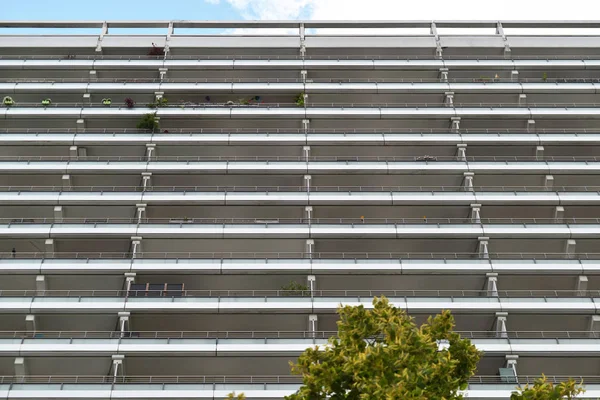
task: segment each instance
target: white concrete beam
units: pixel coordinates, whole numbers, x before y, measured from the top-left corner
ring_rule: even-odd
[[[535,156],[536,156],[536,160],[541,161],[539,160],[543,160],[544,156],[544,146],[537,146]]]
[[[466,172],[462,174],[464,178],[463,181],[463,191],[472,192],[474,191],[474,173],[470,172]]]
[[[498,297],[498,274],[496,273],[486,273],[486,295],[489,297]]]
[[[563,223],[564,214],[564,210],[565,211],[563,206],[557,206],[555,207],[554,218],[554,222],[557,223]]]
[[[544,178],[544,184],[545,188],[547,191],[551,191],[553,189],[554,181],[554,177],[551,175],[546,175]]]
[[[303,154],[304,160],[308,162],[309,161],[311,148],[310,146],[303,146]]]
[[[35,315],[26,315],[25,318],[25,325],[27,333],[31,333],[30,334],[36,331],[36,319]]]
[[[515,70],[512,70],[511,73],[511,81],[514,82],[518,82],[519,80],[519,71]]]
[[[24,357],[16,357],[14,361],[14,366],[15,376],[22,377],[29,375],[28,370],[28,366],[26,361]]]
[[[447,83],[449,80],[449,69],[447,68],[440,68],[439,71],[439,76],[440,82],[442,82]]]
[[[139,254],[143,252],[142,247],[142,237],[136,236],[132,237],[131,236],[132,246],[131,244],[132,254],[132,258],[134,259],[139,257]]]
[[[527,120],[527,131],[528,133],[533,132],[535,132],[535,120],[531,119],[529,120]]]
[[[54,221],[58,223],[62,223],[63,222],[64,214],[63,207],[61,206],[54,206],[53,213],[54,217]]]
[[[447,107],[453,107],[454,105],[454,92],[445,92],[444,95],[444,105]]]
[[[304,188],[305,186],[306,192],[310,192],[311,184],[311,175],[305,175],[303,178]]]
[[[451,131],[456,133],[460,131],[460,124],[461,118],[459,117],[451,117]]]
[[[46,258],[53,258],[56,251],[55,246],[54,239],[45,239],[44,245],[45,255]]]
[[[136,204],[136,214],[137,222],[140,223],[142,222],[145,217],[146,213],[146,209],[147,205],[145,204]]]
[[[569,258],[574,258],[574,254],[576,249],[576,240],[572,239],[568,239],[565,244],[565,248],[564,252],[566,257]]]
[[[45,295],[48,288],[46,279],[44,275],[37,275],[35,279],[36,293],[37,296],[43,296]]]
[[[148,161],[154,160],[152,159],[157,156],[156,148],[156,144],[152,143],[148,143],[150,144],[146,144],[146,157]]]
[[[314,245],[314,240],[312,239],[307,239],[305,243],[305,257],[308,258],[312,258],[313,251]]]
[[[470,215],[471,223],[481,223],[481,204],[471,204],[470,207]]]
[[[305,216],[306,220],[310,223],[312,220],[313,207],[311,206],[305,206]]]
[[[588,286],[588,277],[583,275],[577,277],[576,286],[577,296],[582,296],[580,297],[586,296],[586,294]]]
[[[489,252],[488,248],[489,242],[489,237],[478,237],[478,250],[479,258],[482,259],[489,259]]]
[[[460,161],[466,162],[467,160],[466,149],[467,151],[467,144],[464,144],[460,143],[462,144],[457,144],[457,160]]]
[[[508,337],[507,330],[507,319],[508,313],[506,312],[496,312],[495,314],[496,318],[495,327],[496,337],[501,338],[506,338]]]
[[[151,181],[152,173],[150,172],[142,172],[141,177],[142,175],[142,186],[144,190],[152,187],[152,179]]]

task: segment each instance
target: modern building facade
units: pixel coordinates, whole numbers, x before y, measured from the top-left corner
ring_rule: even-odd
[[[370,306],[373,296],[385,295],[420,322],[443,309],[453,310],[460,331],[486,353],[466,394],[473,399],[508,399],[512,390],[544,373],[552,380],[584,376],[588,398],[600,398],[600,36],[568,30],[600,28],[600,22],[193,22],[0,22],[0,215],[0,398],[69,399],[224,398],[228,392],[245,392],[249,399],[280,399],[298,388],[299,378],[290,376],[288,362],[309,346],[324,343],[336,330],[336,309],[339,304]],[[137,129],[139,121],[149,115],[158,122],[154,129]],[[536,35],[536,29],[553,29],[554,35]]]

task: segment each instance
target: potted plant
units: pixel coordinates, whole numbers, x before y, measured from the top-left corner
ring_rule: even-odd
[[[295,98],[294,100],[295,104],[299,107],[304,107],[305,105],[305,93],[299,93]]]
[[[105,106],[110,106],[112,102],[113,101],[109,98],[103,98],[102,100],[102,104]]]
[[[125,98],[124,102],[127,108],[130,109],[134,108],[135,104],[134,100],[132,98],[128,97],[126,98]]]
[[[156,117],[156,113],[148,113],[150,114],[145,114],[138,122],[136,127],[139,129],[148,130],[154,132],[158,130],[159,128],[159,123]]]
[[[548,77],[547,72],[543,72],[542,77],[542,81],[547,82]]]
[[[280,290],[284,292],[280,296],[309,296],[309,290],[308,286],[298,283],[292,280],[290,283],[281,287]]]
[[[14,105],[14,101],[11,96],[6,96],[3,98],[3,102],[4,106],[9,107],[13,106]]]
[[[41,101],[42,106],[46,107],[50,105],[51,105],[52,102],[50,98],[46,98]]]

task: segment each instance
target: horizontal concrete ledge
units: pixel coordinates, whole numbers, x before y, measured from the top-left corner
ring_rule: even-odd
[[[362,82],[356,78],[356,82],[334,82],[318,82],[308,83],[279,81],[275,79],[271,82],[244,82],[195,82],[191,79],[187,82],[164,82],[146,83],[142,81],[120,82],[70,82],[66,78],[64,83],[59,81],[37,82],[0,83],[0,92],[4,94],[36,93],[40,92],[57,93],[143,93],[152,94],[158,90],[166,93],[215,92],[235,93],[240,92],[276,92],[337,93],[433,93],[442,94],[449,91],[456,93],[476,93],[480,94],[511,93],[515,94],[528,93],[582,93],[597,94],[600,83],[482,83],[463,83],[419,82],[418,78],[411,82],[408,78],[406,82],[370,82],[366,79]]]
[[[468,206],[475,203],[485,205],[600,205],[600,188],[591,187],[589,192],[513,191],[502,191],[462,192],[459,187],[450,188],[446,191],[427,190],[411,192],[394,192],[394,188],[353,191],[351,187],[330,192],[322,190],[309,192],[299,190],[286,192],[284,189],[275,191],[263,191],[259,188],[255,191],[229,191],[225,189],[205,192],[195,191],[193,187],[188,191],[146,191],[120,191],[116,188],[91,187],[88,192],[79,190],[74,192],[64,191],[30,191],[25,188],[16,187],[11,191],[0,191],[0,205],[128,205],[137,204],[160,205],[170,204],[233,205],[340,205],[347,204],[376,205],[459,205]]]
[[[592,132],[565,132],[547,133],[501,132],[459,133],[454,132],[424,133],[392,133],[375,132],[370,133],[350,132],[341,133],[329,132],[311,133],[259,132],[252,133],[244,132],[225,132],[203,131],[183,133],[156,133],[119,131],[102,133],[96,132],[70,133],[58,130],[54,133],[30,130],[30,132],[0,133],[0,143],[8,145],[131,145],[144,145],[149,143],[175,145],[242,145],[246,144],[259,145],[298,145],[302,144],[315,145],[372,145],[390,146],[399,145],[455,145],[460,143],[475,145],[525,145],[600,144],[600,133]]]
[[[0,69],[93,69],[97,70],[130,69],[154,69],[163,68],[184,70],[189,69],[305,69],[337,69],[378,70],[383,69],[414,70],[418,69],[435,70],[446,67],[450,70],[473,69],[518,70],[531,70],[535,69],[552,70],[575,70],[600,69],[600,60],[576,59],[517,59],[513,60],[499,59],[448,59],[444,60],[428,59],[364,59],[364,57],[352,59],[352,56],[328,59],[311,59],[309,54],[308,59],[281,59],[274,55],[272,60],[261,57],[242,59],[219,59],[217,55],[210,59],[199,59],[195,56],[188,59],[179,59],[169,58],[165,60],[148,59],[144,56],[99,56],[89,56],[89,59],[54,59],[49,55],[45,60],[42,55],[38,58],[24,56],[20,59],[0,58]]]
[[[46,118],[92,118],[138,118],[149,113],[154,113],[161,118],[220,118],[229,119],[238,118],[242,119],[263,118],[293,119],[316,118],[328,119],[347,118],[374,119],[449,119],[453,117],[472,118],[501,118],[525,120],[534,119],[561,119],[580,118],[593,119],[600,118],[600,107],[556,107],[542,108],[520,107],[498,107],[486,106],[466,108],[436,107],[404,107],[354,106],[350,104],[348,106],[338,105],[334,107],[310,107],[306,108],[296,107],[261,106],[257,107],[236,106],[192,107],[187,108],[169,107],[156,109],[144,108],[90,107],[20,107],[0,108],[0,119],[45,117]]]
[[[600,238],[600,223],[591,222],[582,224],[538,223],[473,224],[466,222],[436,224],[432,222],[419,224],[402,223],[330,223],[313,224],[301,223],[276,223],[258,220],[254,223],[187,223],[183,222],[167,223],[104,223],[24,223],[0,224],[0,238],[129,238],[133,236],[148,238],[290,238],[298,239],[307,238],[458,238],[475,239],[482,237],[515,239],[519,238],[540,239],[544,238],[561,239],[587,238],[592,239]]]
[[[461,175],[466,172],[472,172],[478,174],[541,174],[557,175],[564,174],[588,174],[595,175],[600,173],[600,162],[590,162],[586,161],[574,162],[525,161],[520,162],[404,161],[399,162],[389,161],[334,161],[330,162],[268,161],[182,161],[178,162],[160,161],[118,161],[118,156],[115,161],[37,161],[25,158],[21,161],[0,161],[0,173],[9,174],[128,174],[138,174],[144,172],[167,174],[198,173],[229,174],[283,174],[294,175],[317,174],[412,174],[416,173],[444,175]]]
[[[263,356],[267,357],[284,355],[297,356],[308,348],[327,345],[328,338],[312,339],[308,338],[290,339],[286,338],[258,339],[237,339],[159,338],[155,339],[135,338],[120,339],[116,336],[110,339],[54,338],[45,339],[41,332],[36,339],[22,339],[18,338],[0,339],[0,356],[5,357],[50,356],[70,356],[79,357],[120,355],[131,356],[141,355],[154,356],[163,355],[176,356]],[[475,346],[487,356],[513,354],[528,356],[552,357],[569,355],[578,356],[600,356],[600,339],[593,338],[594,333],[590,333],[591,338],[517,339],[494,338],[486,339],[470,339]],[[449,347],[442,344],[440,350]]]
[[[340,305],[372,307],[372,297],[365,296],[309,297],[270,297],[266,296],[250,297],[217,297],[222,291],[214,291],[214,297],[179,297],[139,298],[112,297],[105,295],[94,297],[76,294],[86,291],[74,291],[70,297],[58,297],[40,296],[34,297],[10,296],[7,291],[3,291],[0,303],[0,313],[61,313],[68,314],[72,313],[115,314],[119,311],[125,311],[146,313],[161,312],[188,313],[192,312],[217,313],[242,312],[255,313],[294,313],[305,314],[317,312],[322,313],[335,313]],[[400,297],[388,296],[391,304],[412,313],[428,313],[446,309],[450,310],[454,313],[472,313],[493,315],[496,311],[523,314],[555,313],[588,315],[600,312],[600,298],[582,297],[535,297],[462,297],[459,290],[452,292],[458,296],[422,297]],[[389,294],[394,291],[383,291],[377,294]],[[575,296],[577,291],[573,290],[571,296]]]
[[[121,275],[126,272],[137,272],[147,274],[262,274],[266,273],[359,275],[364,274],[454,274],[477,275],[494,272],[513,275],[517,274],[588,275],[600,275],[600,260],[579,260],[569,259],[555,260],[533,259],[526,260],[518,259],[497,260],[483,259],[462,260],[456,259],[368,259],[315,259],[305,258],[280,260],[276,259],[219,259],[218,257],[201,259],[188,258],[172,259],[167,258],[155,259],[150,258],[130,259],[61,259],[59,254],[56,258],[40,259],[0,259],[0,274],[108,274]]]

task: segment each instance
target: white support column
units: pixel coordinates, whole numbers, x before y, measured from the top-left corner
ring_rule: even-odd
[[[136,236],[132,237],[131,236],[132,246],[131,244],[132,252],[132,259],[139,258],[140,253],[142,253],[142,237]]]
[[[453,107],[454,105],[454,92],[445,92],[444,95],[444,105],[447,107]]]
[[[536,154],[535,152],[536,160],[538,161],[543,160],[544,156],[544,146],[537,146],[536,149]]]
[[[314,338],[316,335],[317,330],[318,332],[318,316],[316,315],[312,314],[308,316],[308,329],[310,336]]]
[[[310,120],[308,119],[303,119],[302,122],[302,129],[303,129],[305,134],[309,132],[308,131],[310,126]]]
[[[442,82],[447,83],[449,80],[449,69],[447,68],[440,68],[439,71],[439,76],[440,82]]]
[[[496,317],[495,327],[496,337],[499,338],[506,338],[508,337],[507,330],[507,319],[508,313],[506,312],[497,312],[495,313]]]
[[[554,177],[551,175],[546,175],[544,178],[544,186],[547,191],[551,191],[553,189],[554,181]]]
[[[97,47],[96,45],[95,51],[100,54],[102,53],[102,42],[105,35],[108,34],[108,24],[105,20],[103,23],[102,29],[97,42]]]
[[[32,334],[35,333],[36,329],[36,319],[35,315],[26,315],[25,318],[25,324],[26,330],[28,334]]]
[[[78,156],[78,147],[76,146],[70,146],[69,151],[69,155],[70,159],[76,159]]]
[[[98,75],[96,70],[90,70],[89,73],[89,80],[92,81],[96,81],[98,79]]]
[[[591,338],[592,337],[598,337],[600,334],[600,315],[592,315],[590,318],[589,330]]]
[[[48,290],[47,286],[47,282],[44,275],[37,275],[35,279],[36,293],[37,296],[44,296]]]
[[[460,130],[460,124],[461,118],[459,117],[451,117],[451,131],[454,132],[459,132]]]
[[[125,375],[124,370],[124,360],[125,356],[123,355],[112,355],[112,369],[113,377],[115,380],[119,377],[123,377]]]
[[[14,361],[14,366],[15,376],[20,377],[24,377],[28,375],[28,372],[27,363],[24,357],[16,357]]]
[[[311,184],[311,179],[312,179],[311,175],[306,175],[302,178],[304,178],[304,186],[306,190],[306,192],[310,192]]]
[[[302,58],[303,56],[303,59],[306,55],[305,38],[305,27],[303,23],[300,23],[299,26],[300,47],[299,51]]]
[[[467,144],[457,144],[457,160],[460,161],[466,162],[467,160],[466,152],[467,148]]]
[[[309,275],[307,278],[307,285],[310,291],[311,297],[314,297],[314,294],[317,289],[316,284],[316,276],[312,275]]]
[[[126,290],[128,293],[131,289],[131,285],[135,283],[136,275],[138,275],[134,272],[126,272],[125,274],[124,272]]]
[[[146,209],[147,205],[145,204],[136,204],[136,214],[137,224],[142,223],[142,222],[145,217],[146,213]]]
[[[434,37],[436,44],[436,57],[440,59],[443,58],[443,51],[438,33],[436,24],[435,22],[431,22],[430,27],[430,34]]]
[[[586,296],[587,294],[588,282],[588,277],[583,275],[577,277],[576,286],[576,288],[577,296],[582,297]]]
[[[302,82],[303,83],[307,83],[307,70],[302,70],[300,71],[300,75]]]
[[[568,239],[566,242],[564,251],[566,258],[574,258],[574,255],[576,247],[576,240],[572,239]]]
[[[141,177],[142,175],[142,185],[143,191],[152,187],[152,179],[151,181],[152,173],[150,172],[142,172]]]
[[[496,273],[486,273],[486,295],[489,297],[498,297],[498,274]]]
[[[61,223],[63,222],[64,214],[63,207],[61,206],[54,206],[53,212],[54,220],[55,223]]]
[[[70,175],[62,175],[61,179],[62,185],[62,190],[65,191],[70,191],[71,189],[71,179]]]
[[[527,131],[528,133],[533,132],[535,132],[535,120],[531,119],[527,121]]]
[[[161,81],[163,81],[166,77],[168,70],[168,68],[159,68],[159,76]]]
[[[518,98],[518,102],[519,106],[526,106],[527,104],[527,95],[522,93],[523,94],[519,94]]]
[[[303,156],[305,161],[307,162],[309,161],[311,148],[310,146],[303,146]]]
[[[164,95],[164,92],[155,92],[154,94],[157,101],[162,99]]]
[[[512,70],[511,73],[511,81],[514,82],[518,82],[519,80],[519,71],[515,70]]]
[[[563,223],[564,213],[564,207],[562,206],[556,206],[555,208],[554,219],[554,223]]]
[[[481,222],[481,215],[480,217],[481,211],[481,204],[471,204],[470,206],[471,210],[470,211],[470,215],[471,223],[476,224],[482,223]]]
[[[71,146],[70,146],[69,150],[69,154],[71,159],[76,159],[79,157],[86,157],[87,155],[87,150],[85,147]]]
[[[517,363],[519,356],[517,355],[506,355],[505,358],[506,362],[505,367],[508,368],[512,369],[514,371],[514,375],[517,376]]]
[[[306,221],[310,224],[312,221],[312,217],[313,207],[311,206],[305,206],[305,215]]]
[[[482,259],[489,259],[489,252],[488,248],[489,242],[489,237],[478,237],[478,250],[479,258]]]
[[[45,239],[44,245],[45,255],[43,255],[47,258],[54,258],[55,250],[55,246],[54,239]]]
[[[463,181],[463,191],[472,192],[474,191],[474,173],[472,172],[467,172],[463,173],[464,178]]]
[[[119,336],[124,337],[126,333],[131,331],[130,326],[130,312],[118,312],[119,322],[119,327],[121,335]]]
[[[83,119],[77,119],[76,122],[76,131],[79,132],[85,130],[85,120]],[[86,97],[84,94],[84,102],[86,102]],[[89,94],[87,94],[88,96],[88,103],[89,101]]]
[[[152,159],[157,156],[156,151],[156,144],[152,143],[148,144],[146,144],[146,157],[148,161],[154,160]]]
[[[504,57],[506,58],[510,58],[512,52],[508,41],[503,29],[502,23],[501,22],[497,22],[496,29],[496,33],[501,36],[504,43]]]
[[[314,244],[314,240],[312,239],[307,239],[305,243],[305,258],[307,258],[312,259]]]

